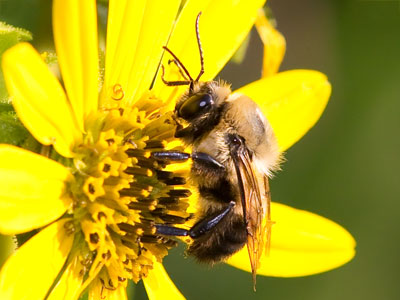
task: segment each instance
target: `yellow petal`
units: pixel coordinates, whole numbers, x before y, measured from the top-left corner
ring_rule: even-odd
[[[127,300],[127,296],[126,287],[125,287],[121,285],[116,290],[111,292],[108,296],[107,299],[112,300]]]
[[[122,285],[118,285],[120,286],[113,290],[106,288],[104,288],[104,281],[103,283],[99,280],[98,279],[90,285],[89,291],[88,300],[97,300],[101,299],[114,300],[127,300],[127,294],[126,289],[127,288]],[[68,299],[70,298],[66,298],[64,299]]]
[[[72,245],[73,239],[73,235],[65,232],[64,225],[71,219],[63,219],[50,225],[44,229],[19,248],[7,261],[2,268],[0,275],[0,299],[5,300],[21,300],[44,299],[48,291],[64,264]]]
[[[80,133],[70,107],[67,102],[65,94],[60,84],[50,71],[40,56],[29,43],[21,43],[4,52],[2,62],[4,76],[8,91],[12,97],[14,107],[20,119],[38,141],[45,145],[54,145],[55,149],[62,155],[68,157],[72,156],[71,149],[76,141],[80,139]]]
[[[81,270],[83,270],[83,266],[78,256],[75,256],[72,261],[65,270],[61,277],[51,292],[47,300],[56,300],[63,299],[74,300],[79,298],[79,293],[83,278],[81,274]]]
[[[171,30],[180,4],[180,0],[165,1],[163,0],[139,1],[121,0],[111,0],[109,10],[107,33],[106,66],[105,83],[104,87],[106,90],[106,101],[110,101],[112,98],[119,99],[118,95],[113,96],[113,88],[117,85],[123,90],[124,98],[129,103],[133,103],[136,99],[140,98],[143,92],[149,89],[155,75],[163,51],[162,46],[166,45]]]
[[[294,70],[280,73],[254,82],[241,88],[237,91],[250,97],[258,104],[269,121],[277,138],[279,146],[281,151],[285,151],[296,142],[317,122],[325,108],[331,92],[331,86],[325,75],[317,71],[309,70]]]
[[[97,21],[96,0],[53,0],[53,28],[55,45],[59,64],[66,90],[80,128],[83,129],[84,119],[92,112],[97,110],[98,104],[98,52],[97,29]]]
[[[258,9],[263,6],[265,0],[238,1],[224,0],[206,0],[202,1],[192,0],[188,0],[183,8],[168,44],[168,48],[178,57],[194,79],[196,78],[200,70],[200,59],[195,30],[195,23],[197,15],[202,12],[199,22],[199,27],[201,42],[204,54],[204,64],[205,72],[201,78],[202,81],[207,81],[213,79],[220,71],[236,51],[244,40],[254,23],[256,18]],[[161,95],[162,99],[166,99],[173,89],[167,86],[158,78],[156,85],[157,93]],[[168,67],[168,61],[172,57],[166,52],[163,58],[163,64],[166,68],[166,80],[178,80],[169,70],[173,69]],[[179,89],[178,95],[180,95],[185,87]]]
[[[263,9],[258,10],[258,14],[255,25],[262,41],[264,45],[264,49],[263,66],[262,76],[265,77],[272,75],[278,72],[279,68],[284,56],[286,47],[286,42],[284,36],[278,31],[274,27],[266,17]]]
[[[72,201],[64,195],[65,189],[65,183],[71,176],[70,172],[63,166],[51,160],[39,155],[13,146],[5,145],[0,145],[0,232],[3,234],[16,234],[29,231],[36,228],[44,226],[60,217],[67,209],[71,205]]]
[[[171,299],[177,300],[181,299],[185,299],[185,298],[176,287],[168,275],[166,271],[161,263],[155,262],[154,265],[154,270],[150,271],[147,277],[143,279],[144,284],[149,300],[164,299],[166,300]]]
[[[258,270],[257,274],[268,276],[287,277],[306,276],[330,270],[338,267],[346,263],[354,257],[355,253],[355,243],[354,239],[349,232],[339,225],[325,218],[309,212],[292,208],[282,204],[276,203],[272,203],[271,211],[272,219],[277,223],[272,226],[271,248],[269,256],[263,255],[261,262],[261,266]],[[251,272],[247,249],[245,248],[228,260],[229,264],[246,271]]]

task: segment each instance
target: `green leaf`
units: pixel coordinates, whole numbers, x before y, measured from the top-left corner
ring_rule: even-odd
[[[34,139],[28,131],[22,124],[19,120],[11,104],[7,103],[0,103],[0,144],[9,144],[22,147],[31,151],[38,152],[40,148],[40,144]]]
[[[2,55],[6,50],[19,42],[32,40],[32,36],[30,32],[24,29],[14,27],[3,22],[0,22],[0,62]],[[9,101],[8,96],[3,77],[2,68],[0,68],[0,103],[6,103]]]
[[[26,140],[29,134],[28,132],[19,121],[11,105],[4,103],[0,103],[0,143],[4,143],[19,146]]]

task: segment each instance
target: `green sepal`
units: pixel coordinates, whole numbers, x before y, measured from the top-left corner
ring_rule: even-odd
[[[88,291],[87,291],[78,299],[81,300],[88,300]]]
[[[36,229],[29,232],[19,234],[15,235],[15,243],[17,248],[19,248],[20,247],[32,237],[40,231]]]
[[[44,60],[46,64],[50,67],[51,67],[58,64],[58,60],[56,55],[55,52],[50,52],[46,51],[46,52],[41,53],[41,56]]]
[[[1,57],[4,52],[9,48],[18,43],[24,41],[28,41],[32,39],[32,36],[30,32],[24,29],[14,27],[3,22],[0,22],[0,60],[1,62]],[[9,102],[8,95],[5,85],[2,70],[0,67],[0,103],[5,103]]]

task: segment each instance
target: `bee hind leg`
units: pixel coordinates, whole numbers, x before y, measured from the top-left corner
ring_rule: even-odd
[[[206,233],[212,229],[219,224],[222,220],[232,209],[235,205],[235,201],[231,201],[226,208],[212,215],[201,220],[194,225],[189,231],[189,236],[193,238],[197,238]]]
[[[199,237],[208,232],[220,223],[223,219],[232,209],[235,205],[235,201],[231,201],[226,208],[216,213],[201,220],[195,224],[192,228],[188,230],[184,229],[161,224],[156,224],[157,233],[165,235],[180,236],[189,236],[194,239]]]

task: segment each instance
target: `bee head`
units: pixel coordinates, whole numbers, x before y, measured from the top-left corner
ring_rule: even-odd
[[[224,101],[230,94],[230,90],[229,86],[222,82],[209,81],[211,82],[203,82],[195,83],[192,89],[189,89],[181,98],[177,103],[175,108],[175,112],[178,117],[190,122],[197,119],[201,119],[206,115],[214,110],[219,108]]]
[[[215,100],[213,99],[213,95],[206,93],[197,93],[190,96],[183,101],[179,103],[176,108],[175,112],[178,117],[183,119],[187,121],[191,121],[204,115],[208,113],[212,109],[215,104]]]
[[[191,135],[193,140],[205,134],[215,127],[219,122],[223,112],[223,110],[226,105],[226,100],[229,96],[231,92],[229,86],[223,82],[211,81],[207,82],[195,82],[192,89],[190,88],[184,93],[177,103],[175,109],[175,115],[180,119],[186,121],[188,124],[187,130],[182,133]]]

